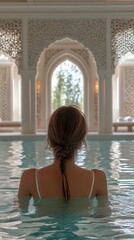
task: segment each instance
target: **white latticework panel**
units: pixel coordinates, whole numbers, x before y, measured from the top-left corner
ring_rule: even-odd
[[[134,66],[130,66],[125,68],[125,75],[124,92],[124,96],[121,97],[124,97],[124,115],[126,116],[130,116],[134,117]]]
[[[71,38],[71,39],[79,41],[81,43],[92,52],[94,56],[97,63],[98,68],[105,68],[106,66],[106,20],[104,19],[33,19],[28,21],[28,63],[29,69],[35,69],[40,55],[41,53],[44,49],[49,47],[49,45],[58,40],[60,40],[66,38]]]
[[[22,21],[17,19],[16,20],[12,19],[0,19],[0,51],[1,51],[7,54],[13,59],[15,60],[16,64],[20,70],[21,68],[22,70]]]
[[[40,94],[37,94],[37,128],[40,128],[41,124],[41,98]]]
[[[94,125],[97,126],[98,124],[98,93],[94,93]]]
[[[134,19],[130,19],[126,20],[122,19],[116,19],[111,21],[111,31],[112,49],[112,67],[115,67],[118,63],[119,59],[127,53],[130,52],[134,54]]]
[[[46,65],[51,58],[55,55],[63,51],[65,49],[46,49],[45,54],[45,59],[44,64]]]
[[[7,88],[7,68],[5,67],[0,67],[0,116],[1,120],[7,120],[7,111],[8,103]]]

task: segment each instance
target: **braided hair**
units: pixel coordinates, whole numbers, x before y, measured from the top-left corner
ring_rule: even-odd
[[[51,115],[48,127],[48,136],[47,140],[48,144],[53,150],[54,155],[55,159],[56,160],[60,162],[60,169],[62,176],[62,187],[65,200],[68,201],[70,197],[69,185],[68,182],[66,174],[66,161],[68,161],[73,158],[75,153],[81,146],[84,142],[85,136],[87,131],[87,127],[84,115],[77,106],[73,105],[69,105],[71,106],[62,106],[55,110],[53,114]]]

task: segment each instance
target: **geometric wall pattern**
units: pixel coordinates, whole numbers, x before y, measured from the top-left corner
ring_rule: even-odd
[[[22,58],[23,60],[22,52],[23,54],[22,47],[22,20],[16,19],[0,19],[0,51],[1,51],[7,54],[13,59],[15,60],[16,64],[17,65],[19,70],[22,69]]]
[[[41,97],[40,92],[39,94],[36,90],[36,95],[37,109],[36,117],[37,125],[37,129],[39,129],[41,125]]]
[[[134,19],[113,19],[115,20],[111,20],[111,47],[112,65],[113,70],[117,65],[120,60],[129,53],[134,54]],[[120,76],[120,92],[121,96],[120,107],[120,116],[130,116],[134,117],[134,67],[132,66],[124,66],[124,70],[123,77]]]
[[[29,70],[36,69],[37,63],[39,59],[40,55],[44,49],[48,49],[49,46],[56,41],[66,38],[69,38],[77,41],[84,45],[84,50],[78,49],[70,49],[78,52],[76,53],[80,55],[84,58],[83,59],[88,62],[86,47],[93,54],[97,65],[97,69],[106,69],[106,18],[97,18],[93,19],[89,18],[75,19],[55,19],[33,18],[28,20],[27,25],[28,33],[27,37],[28,51],[28,57],[27,61]],[[23,32],[27,33],[23,29],[23,20],[17,19],[9,19],[5,18],[0,20],[0,51],[7,54],[13,59],[14,59],[19,69],[19,70],[23,70]],[[130,52],[134,55],[134,19],[113,19],[110,24],[111,42],[111,51],[112,69],[116,66],[121,57]],[[125,116],[130,115],[134,117],[134,112],[133,108],[134,104],[133,98],[134,100],[134,71],[133,67],[126,68],[125,76],[126,76],[124,84],[124,106]],[[7,119],[7,93],[6,95],[7,84],[6,80],[7,72],[6,68],[2,67],[4,68],[0,68],[0,103],[2,103],[0,107],[0,117],[3,119]],[[46,50],[45,61],[48,62],[50,58],[56,54],[56,51],[62,51],[62,49],[58,50]],[[95,118],[97,122],[97,98],[95,95],[94,99],[94,103],[96,106],[96,116]]]
[[[84,48],[82,49],[72,48],[70,49],[73,53],[73,50],[75,54],[76,53],[82,57],[88,65],[90,62],[89,56],[89,52],[88,49]],[[64,48],[57,49],[49,48],[51,49],[46,49],[45,52],[45,61],[44,59],[45,66],[51,58],[56,54],[60,53],[61,51],[61,54],[64,50]]]
[[[111,20],[111,48],[112,64],[112,68],[116,68],[115,67],[122,56],[124,56],[126,53],[131,52],[133,55],[134,53],[134,19],[113,19],[115,20]]]
[[[124,91],[124,97],[123,95],[124,101],[124,116],[132,116],[134,119],[134,66],[130,66],[128,67],[129,66],[125,67],[125,74]]]
[[[83,19],[30,19],[28,22],[28,65],[29,69],[36,69],[36,66],[41,53],[44,49],[49,47],[49,45],[58,40],[66,38],[71,38],[72,40],[76,40],[82,44],[91,51],[94,56],[97,63],[97,67],[100,69],[105,69],[106,65],[106,21],[104,18],[94,19],[88,19]]]
[[[7,120],[7,116],[8,110],[7,112],[8,108],[7,110],[8,106],[8,100],[9,102],[8,96],[9,98],[7,91],[7,70],[9,70],[5,67],[0,67],[0,118],[3,120]]]

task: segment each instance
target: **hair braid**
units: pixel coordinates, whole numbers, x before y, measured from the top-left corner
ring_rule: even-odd
[[[61,158],[60,161],[60,168],[62,175],[62,187],[64,196],[66,201],[68,201],[70,197],[69,185],[68,182],[66,174],[66,161],[65,160]]]

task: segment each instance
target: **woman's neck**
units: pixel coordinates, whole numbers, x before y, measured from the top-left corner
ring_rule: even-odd
[[[66,166],[71,166],[75,165],[75,158],[74,157],[68,160],[64,160],[66,161]],[[54,159],[54,160],[53,164],[56,165],[58,165],[59,167],[60,161],[61,160]]]

